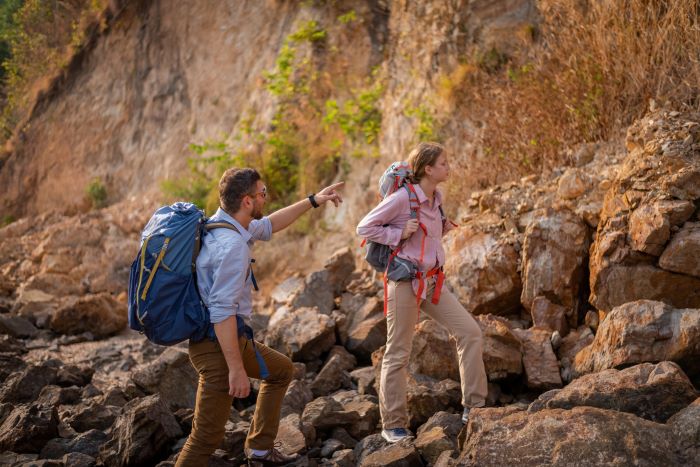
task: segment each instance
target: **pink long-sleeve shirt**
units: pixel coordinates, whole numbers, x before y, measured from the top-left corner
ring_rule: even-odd
[[[419,221],[426,227],[427,233],[423,261],[420,263],[421,244],[424,234],[420,228],[404,242],[398,256],[414,263],[420,271],[428,271],[436,267],[444,266],[445,260],[445,254],[442,244],[442,236],[454,227],[452,223],[448,221],[443,225],[440,207],[442,200],[442,194],[436,189],[433,202],[428,199],[419,185],[415,183],[414,187],[420,204],[419,215]],[[358,235],[369,240],[396,248],[401,240],[401,234],[406,224],[411,217],[408,190],[401,188],[387,197],[360,221],[356,230]],[[419,279],[414,279],[412,283],[414,292],[418,291]],[[425,288],[421,297],[425,299]]]

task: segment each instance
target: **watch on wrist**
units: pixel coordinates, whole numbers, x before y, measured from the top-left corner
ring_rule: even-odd
[[[309,200],[313,208],[318,208],[319,206],[315,199],[315,194],[310,194],[308,197]]]

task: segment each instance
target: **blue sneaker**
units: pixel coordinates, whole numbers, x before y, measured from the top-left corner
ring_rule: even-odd
[[[412,438],[412,434],[407,430],[403,428],[397,428],[393,429],[386,429],[382,430],[381,437],[390,443],[395,443],[405,439]]]

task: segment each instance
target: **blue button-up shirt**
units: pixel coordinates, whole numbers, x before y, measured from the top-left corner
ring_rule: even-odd
[[[272,234],[272,224],[268,217],[251,221],[247,230],[238,222],[220,207],[209,222],[227,222],[234,225],[241,233],[225,228],[212,229],[203,238],[200,252],[196,262],[197,280],[201,296],[210,313],[211,323],[219,323],[233,315],[250,316],[252,312],[252,281],[250,248],[256,240],[268,241]]]

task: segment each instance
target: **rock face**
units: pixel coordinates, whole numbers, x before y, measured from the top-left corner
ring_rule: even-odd
[[[700,138],[700,115],[658,111],[636,122],[628,130],[626,142],[628,155],[616,179],[606,194],[599,227],[591,252],[590,270],[591,302],[596,308],[607,312],[620,305],[642,299],[663,301],[678,308],[700,308],[700,278],[694,273],[698,256],[697,229],[692,222],[681,228],[694,214],[696,201],[700,198],[700,162],[694,148]],[[659,256],[663,257],[662,265]]]
[[[543,216],[534,220],[527,226],[522,254],[523,286],[521,301],[526,309],[531,310],[536,297],[545,295],[550,301],[566,308],[568,321],[571,326],[577,326],[577,314],[580,302],[579,293],[584,278],[585,266],[588,254],[589,240],[588,227],[584,221],[574,214],[566,210],[560,211],[548,210]]]
[[[335,321],[330,317],[322,313],[316,308],[300,308],[290,312],[269,330],[265,339],[265,344],[289,356],[294,360],[311,361],[330,349],[335,342]]]
[[[100,449],[100,459],[106,466],[134,466],[147,464],[165,454],[164,450],[173,440],[182,435],[182,431],[175,418],[157,394],[147,397],[130,401],[123,409],[112,430],[112,438]]]
[[[696,378],[700,372],[700,309],[677,309],[660,302],[641,300],[616,307],[600,325],[592,344],[580,351],[575,357],[574,368],[579,374],[599,371],[638,363],[668,360],[678,363],[691,378]]]
[[[664,422],[696,399],[699,395],[687,377],[677,365],[671,362],[663,362],[658,364],[645,363],[621,370],[610,369],[580,377],[563,389],[544,394],[530,406],[529,411],[533,412],[538,410],[555,408],[570,409],[577,406],[588,406],[627,412],[652,421]]]
[[[505,238],[499,238],[496,234],[475,232],[465,229],[459,229],[449,234],[446,240],[446,247],[451,253],[447,258],[445,269],[447,281],[466,309],[474,314],[507,314],[517,310],[520,304],[520,297],[522,286],[518,269],[519,255],[511,241]]]
[[[676,452],[676,447],[679,443],[669,426],[648,421],[626,413],[587,407],[577,407],[569,411],[560,409],[547,409],[532,414],[522,411],[517,411],[504,416],[503,409],[477,409],[472,412],[466,431],[466,442],[457,464],[462,466],[543,465],[566,466],[590,462],[596,465],[682,465],[682,459]],[[687,440],[688,435],[684,434],[682,439]]]

